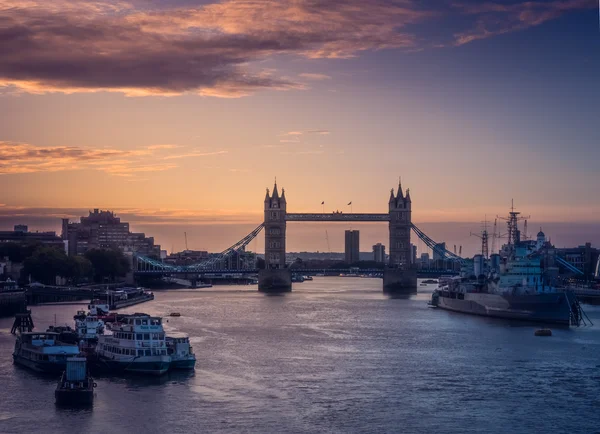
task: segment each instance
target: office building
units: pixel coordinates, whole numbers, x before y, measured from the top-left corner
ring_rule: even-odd
[[[13,231],[0,231],[0,243],[13,243],[21,245],[28,244],[34,244],[38,243],[51,246],[57,247],[64,249],[65,244],[61,238],[57,236],[55,232],[28,232],[28,225],[15,225]]]
[[[411,244],[411,264],[416,264],[417,262],[417,246],[413,244]]]
[[[160,246],[154,244],[154,237],[146,237],[144,233],[130,233],[129,223],[123,222],[110,211],[103,211],[95,209],[86,217],[81,217],[79,223],[73,223],[66,219],[62,220],[62,239],[67,242],[69,256],[82,255],[88,250],[95,248],[116,248],[126,253],[160,257]]]
[[[345,230],[345,262],[349,264],[355,263],[360,260],[359,253],[359,230]]]
[[[373,245],[373,260],[378,263],[382,263],[385,262],[385,246],[380,243],[375,244],[377,245]]]
[[[445,252],[446,248],[446,244],[447,243],[443,242],[435,245],[436,247],[433,251],[433,261],[436,261],[445,259],[445,254],[442,252]]]

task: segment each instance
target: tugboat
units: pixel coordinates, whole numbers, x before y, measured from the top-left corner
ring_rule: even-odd
[[[191,370],[195,368],[196,358],[189,341],[189,338],[184,336],[179,337],[166,337],[167,352],[171,357],[171,369],[184,369]]]
[[[111,334],[99,335],[98,342],[95,352],[96,360],[99,368],[112,372],[121,373],[136,373],[150,375],[161,375],[166,373],[170,366],[171,358],[167,353],[165,334],[162,323],[162,317],[152,317],[146,314],[135,313],[137,314],[123,316],[120,323],[114,323],[111,327]]]
[[[68,344],[58,341],[59,334],[54,332],[39,333],[35,332],[24,332],[17,336],[13,356],[14,363],[18,364],[42,373],[58,373],[63,371],[66,366],[66,361],[68,357],[79,355],[79,347],[74,344]]]
[[[87,370],[86,359],[83,357],[72,357],[67,359],[66,365],[66,369],[63,373],[55,391],[55,396],[56,404],[61,405],[81,405],[83,406],[92,404],[94,395],[93,391],[96,385]]]

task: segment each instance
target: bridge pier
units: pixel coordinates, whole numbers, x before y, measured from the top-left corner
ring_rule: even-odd
[[[417,292],[417,270],[413,269],[385,269],[383,275],[383,292],[390,294],[411,294]]]
[[[292,274],[290,269],[285,269],[281,268],[279,269],[260,269],[258,275],[258,289],[260,292],[271,293],[276,293],[291,292],[292,288],[291,278]]]

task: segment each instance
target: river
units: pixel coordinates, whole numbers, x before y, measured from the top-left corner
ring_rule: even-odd
[[[534,337],[535,325],[465,315],[426,307],[433,287],[419,287],[419,294],[406,298],[391,298],[381,293],[381,279],[315,277],[314,281],[294,285],[294,292],[280,296],[270,296],[258,293],[255,286],[220,286],[208,289],[156,291],[154,301],[121,310],[166,316],[171,312],[181,312],[181,317],[165,319],[165,329],[189,334],[198,358],[195,373],[173,373],[160,378],[98,378],[94,408],[77,410],[57,408],[54,403],[55,379],[40,376],[12,364],[13,337],[10,333],[12,318],[0,319],[0,433],[59,433],[64,432],[103,433],[160,432],[171,433],[357,433],[361,432],[448,433],[600,433],[600,306],[584,306],[595,327],[554,328],[552,337]],[[45,330],[49,324],[73,324],[73,314],[84,305],[33,306],[32,312],[36,330]]]

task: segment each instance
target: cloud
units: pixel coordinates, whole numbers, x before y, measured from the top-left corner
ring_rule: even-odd
[[[0,175],[21,174],[41,172],[54,172],[76,170],[97,170],[117,176],[126,177],[132,177],[139,173],[171,170],[179,166],[173,163],[167,163],[160,161],[188,157],[198,157],[224,154],[229,151],[207,151],[203,152],[195,151],[182,155],[164,155],[170,150],[182,147],[178,145],[152,145],[142,149],[124,150],[109,148],[87,148],[75,146],[56,146],[44,147],[23,143],[0,141]]]
[[[118,91],[130,95],[177,95],[188,92],[206,96],[239,97],[261,89],[303,89],[304,85],[288,78],[275,77],[271,71],[257,70],[256,62],[280,54],[293,54],[309,58],[343,58],[355,56],[359,51],[389,48],[409,48],[415,45],[414,36],[404,31],[405,27],[423,20],[432,13],[420,9],[413,0],[256,0],[230,0],[198,6],[141,2],[76,1],[56,0],[0,0],[0,85],[30,93]]]
[[[174,149],[181,148],[181,145],[169,144],[161,144],[157,145],[151,145],[146,148],[150,150],[167,149]]]
[[[468,3],[458,3],[454,5],[463,15],[476,16],[474,27],[469,30],[455,33],[455,45],[463,45],[474,41],[517,31],[540,25],[546,22],[557,18],[571,11],[589,9],[599,7],[592,0],[558,0],[554,1],[527,1],[513,4],[484,2]]]
[[[192,1],[132,0],[128,2],[100,0],[0,0],[0,90],[33,93],[120,92],[130,96],[198,94],[204,96],[236,98],[267,89],[282,91],[307,88],[306,84],[288,77],[277,76],[276,71],[261,68],[261,61],[283,55],[313,59],[354,57],[367,50],[400,49],[411,52],[422,48],[464,44],[477,40],[542,24],[569,11],[594,7],[592,0],[529,1],[517,3],[483,3],[478,0],[464,0],[448,8],[439,3],[409,0],[229,0],[199,5]],[[466,29],[443,36],[445,42],[431,41],[430,27],[434,18],[445,23],[462,25]],[[307,80],[327,80],[329,75],[313,73],[301,73],[297,78]],[[472,19],[454,20],[455,14]]]
[[[311,80],[315,80],[319,81],[324,80],[328,80],[332,78],[331,76],[325,74],[315,73],[300,73],[299,76],[306,79]]]
[[[223,155],[228,153],[228,151],[222,150],[220,151],[207,152],[195,151],[188,153],[176,155],[172,155],[166,156],[163,158],[166,160],[174,159],[178,159],[192,157],[214,156],[215,155]]]
[[[282,136],[300,136],[306,134],[307,134],[327,135],[331,133],[330,132],[329,130],[308,130],[304,131],[292,131],[282,134]]]

